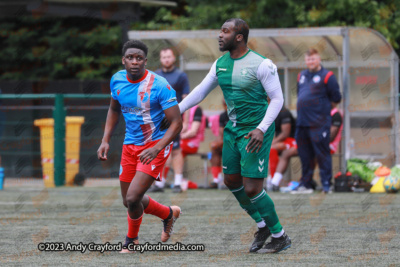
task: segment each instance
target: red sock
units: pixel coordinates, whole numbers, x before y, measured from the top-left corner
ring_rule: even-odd
[[[144,209],[144,213],[153,215],[158,217],[164,220],[165,219],[169,216],[170,212],[170,208],[167,206],[161,204],[149,197],[149,203],[145,210]]]
[[[163,179],[167,179],[167,176],[170,168],[166,166],[164,168],[163,175]]]
[[[138,234],[139,230],[142,220],[143,215],[139,218],[138,219],[134,219],[130,218],[129,214],[129,212],[127,216],[128,222],[128,232],[127,234],[128,238],[134,238],[138,237]]]
[[[220,166],[212,166],[211,169],[212,174],[214,179],[217,179],[220,172],[221,173],[222,171],[222,167]]]
[[[270,168],[270,173],[271,177],[273,177],[277,167],[279,160],[279,158],[278,151],[272,148],[270,150],[270,158],[269,162]]]

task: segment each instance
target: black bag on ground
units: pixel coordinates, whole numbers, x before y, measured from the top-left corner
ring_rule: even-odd
[[[351,190],[349,186],[349,176],[340,172],[339,173],[335,175],[334,184],[334,191],[337,192],[351,192]]]
[[[371,187],[370,183],[364,181],[357,175],[353,175],[349,172],[348,171],[345,175],[340,172],[335,175],[335,177],[334,188],[335,192],[369,192],[369,191]]]

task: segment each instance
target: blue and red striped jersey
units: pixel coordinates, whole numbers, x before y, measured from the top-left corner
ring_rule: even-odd
[[[132,81],[127,75],[126,70],[121,70],[114,74],[110,82],[111,96],[120,103],[122,113],[126,123],[126,131],[124,144],[143,145],[151,141],[161,139],[167,130],[160,131],[160,124],[165,115],[163,111],[177,104],[175,90],[169,84],[166,79],[150,71],[146,70],[144,75],[140,80]]]

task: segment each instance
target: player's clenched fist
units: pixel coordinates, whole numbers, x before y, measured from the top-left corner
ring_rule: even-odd
[[[102,142],[98,150],[97,149],[97,153],[98,159],[103,161],[107,160],[107,156],[109,149],[109,144],[105,142]]]

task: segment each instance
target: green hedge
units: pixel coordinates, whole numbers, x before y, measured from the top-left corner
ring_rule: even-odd
[[[46,17],[35,18],[31,17],[0,19],[0,75],[0,80],[43,80],[76,79],[84,80],[89,79],[109,79],[115,71],[121,69],[121,50],[122,46],[121,29],[118,23],[90,18],[70,17],[66,18]]]

